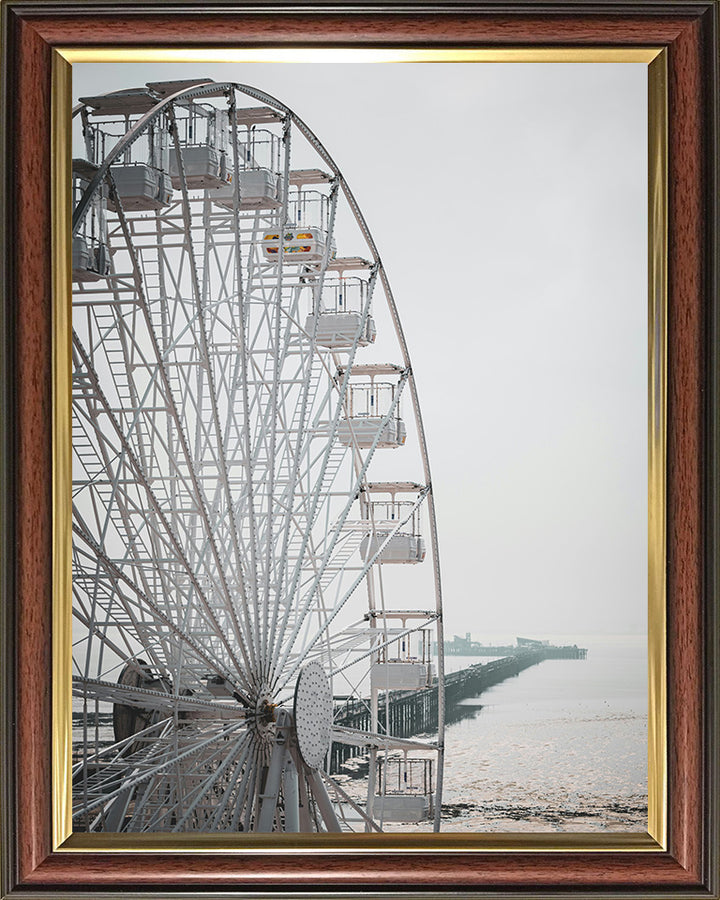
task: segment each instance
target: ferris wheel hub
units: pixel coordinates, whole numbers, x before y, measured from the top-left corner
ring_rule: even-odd
[[[257,717],[259,724],[268,726],[277,720],[276,712],[277,704],[271,703],[266,699],[263,698],[258,704],[257,711]]]
[[[272,694],[268,691],[263,690],[259,692],[256,701],[252,707],[254,714],[251,718],[251,722],[257,739],[264,743],[269,744],[275,739],[275,725],[277,721],[277,703],[274,702]]]

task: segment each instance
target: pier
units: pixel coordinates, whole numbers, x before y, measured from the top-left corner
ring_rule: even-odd
[[[541,647],[520,649],[512,647],[512,653],[504,658],[485,663],[480,663],[445,676],[445,696],[446,722],[450,723],[462,717],[463,711],[460,701],[469,697],[479,695],[485,690],[548,658]],[[435,731],[437,727],[437,682],[434,686],[421,690],[391,692],[389,731],[397,737],[407,737]],[[335,725],[366,731],[371,731],[371,715],[369,703],[355,699],[344,704],[336,714]],[[331,751],[331,773],[337,773],[344,762],[351,757],[360,754],[363,749],[334,742]],[[379,699],[379,720],[382,731],[388,727],[385,698],[382,694]]]
[[[553,645],[548,642],[518,637],[515,645],[487,645],[472,641],[468,633],[464,638],[454,634],[453,641],[445,640],[444,645],[445,655],[452,656],[504,657],[526,650],[538,650],[543,653],[543,659],[587,659],[587,648],[581,648],[576,645]],[[434,645],[435,653],[438,648]]]

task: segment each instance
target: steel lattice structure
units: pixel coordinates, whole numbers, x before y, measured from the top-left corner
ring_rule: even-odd
[[[433,677],[430,644],[442,645],[439,563],[430,476],[412,369],[387,276],[359,208],[333,160],[305,124],[283,104],[250,86],[208,83],[161,84],[85,99],[74,109],[87,157],[74,162],[73,269],[73,778],[74,828],[87,831],[162,831],[380,830],[386,822],[432,817],[439,828],[443,726],[442,656]],[[438,733],[419,739],[393,735],[388,711],[401,690],[437,691]],[[384,795],[375,778],[380,764],[406,765],[406,757],[431,764],[435,783]],[[368,777],[350,781],[330,771],[327,752],[332,739],[368,755]],[[421,470],[415,481],[375,480],[382,456],[402,457],[407,434]],[[394,363],[368,362],[378,318],[391,324]],[[364,244],[359,257],[337,255],[338,220],[351,220]],[[393,586],[411,571],[421,603],[411,603]],[[347,710],[368,710],[366,726],[348,726]],[[310,167],[293,169],[295,156]]]

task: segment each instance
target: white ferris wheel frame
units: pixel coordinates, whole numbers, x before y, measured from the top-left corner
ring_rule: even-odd
[[[131,232],[131,225],[123,210],[113,185],[111,167],[153,123],[166,114],[174,121],[174,104],[214,96],[226,91],[231,98],[230,105],[234,110],[235,93],[239,92],[272,108],[282,115],[284,134],[289,134],[291,126],[295,126],[331,171],[331,188],[329,198],[328,242],[320,269],[320,286],[328,269],[330,244],[339,194],[343,195],[366,242],[371,258],[367,294],[363,314],[367,315],[375,284],[380,281],[393,324],[402,359],[398,368],[398,386],[383,421],[388,422],[396,412],[404,387],[408,390],[411,398],[423,471],[424,483],[407,515],[383,533],[346,593],[348,598],[360,583],[366,580],[391,539],[424,503],[427,510],[435,602],[435,610],[423,622],[433,622],[439,660],[437,690],[438,739],[434,747],[437,760],[434,821],[436,831],[440,824],[442,785],[444,717],[442,602],[437,528],[425,434],[407,346],[388,279],[376,246],[356,201],[337,165],[314,134],[296,114],[278,100],[263,92],[249,86],[230,83],[208,82],[179,90],[162,99],[138,120],[105,158],[92,179],[73,215],[73,234],[81,226],[91,204],[104,184],[109,183],[118,208],[118,227],[127,246],[131,259],[137,292],[142,296],[147,277],[133,248],[136,238]],[[283,652],[280,640],[276,642],[270,659],[261,663],[269,678],[270,671],[284,669],[286,675],[280,684],[269,684],[262,686],[269,696],[274,692],[290,689],[302,666],[315,657],[309,653],[319,641],[325,640],[331,656],[329,628],[335,616],[344,605],[344,601],[336,605],[310,646],[303,646],[303,652],[294,656],[292,652],[304,623],[305,615],[298,618]],[[243,670],[241,655],[246,665],[259,663],[256,657],[263,642],[267,641],[278,625],[278,618],[282,615],[276,603],[270,622],[269,598],[269,578],[265,578],[264,610],[265,626],[260,625],[257,615],[252,623],[245,605],[247,636],[254,630],[254,640],[246,640],[241,623],[235,622],[233,636],[237,643],[226,637],[222,642],[229,657],[234,661],[236,674]],[[215,782],[228,775],[230,768],[239,779],[249,777],[242,772],[251,751],[244,719],[239,715],[235,717],[228,713],[220,736],[232,744],[235,754],[228,754],[216,770]],[[373,791],[374,755],[384,746],[386,754],[389,748],[410,750],[428,746],[408,739],[383,738],[378,729],[378,691],[372,690],[372,734],[355,735],[356,742],[364,737],[372,746],[368,795]],[[182,196],[180,204],[184,221],[184,249],[190,262],[190,278],[197,299],[200,295],[200,280],[192,244],[192,219],[187,182],[182,166],[182,156],[175,128],[174,137],[181,172]],[[322,466],[328,465],[331,450],[336,443],[339,421],[352,372],[351,365],[359,343],[356,335],[349,361],[345,360],[342,382],[337,392],[338,400],[327,436],[327,452]],[[107,702],[120,703],[132,693],[138,695],[143,692],[145,708],[152,708],[153,691],[138,684],[125,687],[120,685],[96,682],[94,686],[94,696]],[[367,470],[379,441],[379,433],[365,456],[360,453],[357,444],[351,449],[357,482],[367,487]],[[184,698],[175,698],[174,707],[175,725],[178,715],[202,715],[203,703],[209,711],[210,704],[203,700],[189,696]],[[365,656],[373,656],[394,642],[417,631],[422,626],[408,625],[405,618],[402,630],[394,632],[390,638],[386,629],[385,640],[372,646]],[[186,756],[196,757],[206,749],[210,755],[219,734],[215,733],[205,741],[188,748],[176,747],[174,760],[177,764]],[[205,524],[211,554],[215,559],[217,571],[221,576],[224,569],[221,551],[214,543],[210,510],[201,508],[200,515]],[[180,632],[180,627],[170,619],[165,611],[153,607],[153,600],[134,586],[138,601],[152,609],[155,618],[171,631]],[[327,565],[331,559],[335,543],[343,539],[342,527],[350,513],[350,508],[356,497],[350,495],[341,516],[340,527],[335,529],[332,544],[325,548],[324,559]],[[173,723],[170,717],[166,722],[160,719],[162,703],[158,703],[155,720],[144,729],[150,735],[171,734]],[[241,350],[242,381],[246,394],[243,407],[248,409],[247,388],[252,361],[246,358],[246,340],[244,333],[240,342]],[[227,672],[214,671],[217,677],[225,678],[233,692],[244,698],[259,686],[243,683],[241,677],[231,684]],[[116,436],[131,467],[140,477],[144,466],[133,458],[133,449],[123,437],[122,429],[118,428]],[[98,806],[115,798],[123,799],[127,794],[127,786],[110,781],[110,790],[105,786],[102,800],[98,799]],[[230,214],[234,219],[235,258],[238,265],[242,263],[236,186],[234,208]],[[223,453],[216,454],[219,480],[230,497],[230,480]],[[284,156],[283,216],[287,215],[290,150],[288,143]],[[104,550],[75,524],[75,533],[85,541],[86,553],[102,557]],[[271,416],[278,404],[278,377],[267,385],[269,396],[266,417]],[[160,379],[165,381],[167,398],[175,396],[169,385],[169,377],[162,364],[162,354],[156,346],[155,351]],[[76,344],[76,359],[82,363],[85,372],[91,373],[95,371],[79,340]],[[224,447],[221,433],[221,411],[215,407],[211,412],[211,419],[218,436],[218,447]],[[104,567],[118,580],[127,581],[118,565],[105,554]],[[311,587],[307,593],[306,614],[310,613],[313,599],[323,575],[323,568],[316,575],[315,587]],[[191,649],[195,655],[212,665],[206,646],[199,639]],[[239,170],[238,158],[237,125],[232,121],[232,143],[235,171]],[[204,593],[192,565],[187,563],[187,575],[191,580],[195,579],[195,596],[203,597]],[[210,353],[205,328],[200,328],[200,338],[206,358]],[[359,498],[367,516],[372,520],[372,509],[366,494]],[[195,490],[198,498],[204,497],[196,474],[189,465],[190,478],[195,480]],[[238,560],[241,555],[238,537],[231,526],[231,537]],[[99,379],[89,386],[96,396],[102,397],[102,386]],[[310,502],[316,507],[319,501],[319,493],[324,482],[322,476],[317,483],[317,492]],[[355,659],[335,668],[333,674],[339,674],[359,661]],[[273,502],[274,467],[270,468],[269,503]],[[281,255],[278,266],[278,293],[282,287],[283,264]],[[159,758],[156,764],[157,772],[164,771],[168,765],[167,759]],[[215,821],[216,825],[225,810],[222,801],[217,804]],[[352,743],[352,735],[342,734],[342,729],[337,729],[334,736]],[[191,802],[184,810],[185,825],[195,808]],[[166,514],[158,501],[154,514],[162,521]],[[270,427],[271,457],[275,446],[275,429]],[[179,557],[183,556],[179,538],[172,542]],[[319,775],[316,798],[323,798],[324,792]],[[293,576],[295,586],[302,574],[299,563]],[[181,448],[188,461],[192,460],[193,454],[189,447]],[[278,719],[276,730],[279,734],[286,725],[284,719]],[[259,814],[267,828],[269,814],[266,809]],[[133,733],[133,740],[142,740],[143,728]],[[281,625],[288,628],[289,604]],[[250,467],[251,455],[248,442],[246,449],[246,462]],[[143,487],[148,496],[152,497],[152,486],[146,483]],[[284,532],[290,534],[291,509],[287,513],[288,526]],[[248,471],[248,491],[253,484],[252,472]],[[252,519],[254,506],[251,496],[248,507]],[[372,591],[369,587],[370,610],[374,609]],[[376,627],[377,616],[370,616],[371,627]],[[213,619],[214,613],[207,603],[206,613]],[[216,619],[217,635],[222,635],[223,630]],[[212,379],[212,367],[207,365],[208,379]],[[188,633],[182,633],[182,641],[189,643]],[[297,765],[297,760],[287,759],[288,766]],[[275,326],[279,329],[280,312],[277,312]],[[271,548],[267,547],[267,554],[269,571]],[[369,814],[365,827],[369,829],[372,825]],[[171,411],[171,417],[179,418],[179,411]],[[173,536],[175,529],[168,526],[167,533]],[[117,809],[126,809],[122,802],[117,802]],[[257,531],[258,525],[251,522],[251,530]],[[228,609],[236,610],[232,602],[228,602]],[[215,397],[215,390],[209,390],[210,397]],[[92,680],[85,675],[86,686]],[[229,297],[232,292],[226,288],[225,294]],[[229,600],[230,590],[224,585]],[[245,431],[249,440],[249,424]],[[154,331],[149,324],[148,335]],[[82,107],[76,107],[74,114],[80,111]],[[345,796],[345,800],[351,804],[351,798]],[[328,372],[330,383],[334,376]],[[235,610],[229,620],[238,614]],[[251,553],[255,543],[251,540]],[[179,426],[178,435],[184,431]],[[312,540],[308,531],[307,540]],[[191,404],[194,399],[188,395]],[[422,611],[414,611],[418,616]]]

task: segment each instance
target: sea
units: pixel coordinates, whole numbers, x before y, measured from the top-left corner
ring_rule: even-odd
[[[589,651],[586,660],[546,660],[462,703],[462,718],[447,727],[442,817],[442,831],[545,832],[641,832],[647,831],[647,637],[632,635],[543,635],[553,644],[585,646]],[[447,673],[489,660],[476,657],[446,656],[444,669]]]

